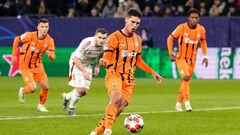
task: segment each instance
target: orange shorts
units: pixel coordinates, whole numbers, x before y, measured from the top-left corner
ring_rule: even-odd
[[[193,64],[189,63],[187,63],[185,59],[183,60],[176,60],[177,67],[179,72],[181,76],[181,78],[185,77],[186,76],[190,76],[191,77],[194,71],[195,61]]]
[[[120,74],[116,73],[115,74],[107,75],[105,79],[105,85],[108,89],[108,94],[109,94],[111,90],[121,90],[122,94],[122,97],[129,103],[132,96],[134,90],[135,84],[134,82],[129,83],[128,80],[125,79],[125,80],[126,81],[122,80],[122,76]]]
[[[40,81],[44,80],[48,80],[46,73],[44,70],[44,69],[41,68],[33,69],[20,68],[21,74],[22,77],[26,85],[27,85],[35,81],[37,82]]]

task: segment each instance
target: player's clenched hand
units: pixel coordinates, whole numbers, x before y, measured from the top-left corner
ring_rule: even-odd
[[[161,81],[165,79],[163,78],[158,74],[155,72],[153,72],[152,75],[155,80],[157,80],[158,84],[159,83],[163,82]]]
[[[99,60],[99,65],[101,66],[105,66],[106,64],[106,60],[102,58],[100,59]]]
[[[175,56],[172,54],[170,54],[169,57],[171,61],[171,62],[175,62],[176,60],[176,56]]]
[[[87,80],[91,81],[91,77],[89,77],[93,74],[87,71],[86,71],[82,73],[84,73],[84,78]]]
[[[17,62],[17,57],[16,56],[12,56],[11,61],[12,65],[15,65]]]
[[[98,75],[100,71],[99,66],[96,66],[94,69],[94,75],[97,76]]]
[[[204,58],[202,62],[202,66],[204,63],[206,68],[208,65],[208,59],[206,58]]]

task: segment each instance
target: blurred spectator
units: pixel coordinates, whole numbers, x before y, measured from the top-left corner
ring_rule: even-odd
[[[152,9],[153,9],[154,4],[155,6],[155,1],[153,0],[144,0],[141,8],[142,12],[144,10],[146,6],[149,6],[151,10]]]
[[[90,12],[92,8],[89,2],[89,0],[78,0],[76,6],[76,11],[78,14],[78,15],[82,17],[83,16],[90,16]]]
[[[92,10],[91,8],[91,17],[99,17],[99,15],[100,17],[99,12],[97,8],[93,8]]]
[[[150,6],[145,6],[145,8],[143,12],[142,13],[144,17],[151,17],[153,14],[150,8]]]
[[[10,1],[10,0],[5,1],[7,2],[0,3],[0,16],[17,16],[17,11],[16,4],[15,3]]]
[[[113,6],[113,0],[108,0],[107,5],[104,7],[103,12],[103,17],[113,17],[115,12],[116,12],[116,8],[114,4]]]
[[[114,18],[124,18],[127,14],[126,9],[125,11],[125,6],[122,4],[120,4],[118,8],[118,9],[117,13],[114,14]]]
[[[126,10],[128,11],[128,10],[132,8],[139,9],[139,7],[137,3],[136,4],[134,0],[127,0]]]
[[[237,3],[234,2],[234,0],[227,0],[227,3],[223,11],[223,15],[226,16],[234,16],[238,15],[238,10]]]
[[[188,12],[189,10],[194,8],[194,0],[188,0],[185,5],[185,11]]]
[[[153,37],[152,34],[149,34],[147,29],[146,28],[142,28],[141,31],[142,44],[142,48],[152,48],[154,45]]]
[[[183,5],[178,5],[177,8],[177,16],[187,16],[187,14],[184,10],[184,9]]]
[[[168,7],[167,7],[164,12],[164,16],[163,14],[164,17],[169,17],[173,16],[172,13],[171,9]]]
[[[220,16],[223,11],[223,10],[225,7],[226,3],[224,1],[220,0],[214,0],[214,4],[212,6],[209,11],[209,15],[212,16]]]
[[[159,17],[163,16],[163,12],[157,3],[156,5],[155,3],[153,10],[153,16],[155,17]]]
[[[25,5],[23,7],[23,12],[22,10],[23,15],[27,15],[31,14],[32,15],[37,13],[37,6],[36,8],[32,2],[32,0],[26,0]]]
[[[104,0],[98,0],[98,1],[94,7],[96,10],[98,15],[96,16],[101,16],[103,11],[104,5]],[[91,13],[92,15],[92,11],[91,9]],[[95,11],[94,10],[94,12],[95,12]]]
[[[76,16],[75,11],[75,9],[73,8],[69,8],[68,11],[67,18],[72,18]]]
[[[40,5],[38,11],[38,15],[43,16],[47,14],[51,14],[50,13],[49,9],[46,8],[45,4],[46,3],[42,0],[40,1]]]
[[[208,11],[204,8],[200,8],[200,15],[203,16],[209,16]]]

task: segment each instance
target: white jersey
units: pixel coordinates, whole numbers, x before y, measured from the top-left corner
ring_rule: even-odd
[[[79,58],[82,64],[85,68],[93,68],[93,65],[95,58],[101,57],[99,56],[103,55],[104,47],[105,46],[95,46],[95,40],[94,42],[95,38],[93,37],[89,37],[84,39],[83,39],[77,49],[73,52],[71,56],[70,61],[73,60],[73,59],[75,56]]]
[[[78,47],[71,55],[71,57],[69,63],[70,68],[69,69],[69,80],[68,84],[71,86],[81,88],[79,87],[83,87],[89,89],[91,81],[87,80],[86,81],[82,72],[74,63],[73,59],[75,56],[80,59],[81,62],[83,66],[88,72],[92,73],[93,66],[94,60],[102,55],[103,55],[104,47],[105,46],[95,46],[95,38],[93,37],[89,37],[84,39],[83,39]],[[92,78],[92,76],[89,77]]]

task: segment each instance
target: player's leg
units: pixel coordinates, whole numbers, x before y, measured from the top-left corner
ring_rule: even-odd
[[[48,79],[46,74],[44,70],[43,69],[39,69],[34,75],[34,80],[36,80],[39,84],[41,88],[40,95],[40,100],[38,105],[37,110],[43,112],[48,112],[48,111],[44,105],[47,99],[49,91]]]
[[[110,78],[106,77],[105,84],[108,89],[109,96],[110,98],[110,102],[105,111],[105,115],[103,119],[102,118],[99,124],[94,130],[91,134],[91,135],[98,134],[104,131],[104,135],[111,135],[112,131],[112,126],[116,117],[117,113],[117,109],[119,106],[121,101],[122,95],[121,88],[122,90],[122,83],[121,76],[119,75],[110,75]]]
[[[76,104],[82,96],[83,96],[87,95],[88,91],[88,89],[83,87],[79,88],[76,88],[71,92],[70,101],[69,109],[68,114],[71,115],[75,115],[75,108]]]
[[[181,104],[183,100],[183,92],[182,83],[181,83],[179,91],[179,94],[176,105],[175,107],[176,111],[180,112],[183,111],[181,105]]]
[[[186,106],[186,102],[188,105],[189,101],[189,82],[190,78],[189,71],[189,67],[185,60],[180,60],[176,62],[177,64],[178,70],[181,76],[181,89],[182,93],[179,92],[179,95],[180,99],[182,95],[183,97],[184,102],[185,100],[185,108]],[[176,107],[177,110],[177,105],[180,106],[181,106],[181,103],[179,102],[177,102]],[[191,108],[186,108],[186,111],[191,111]],[[182,110],[178,108],[177,112],[178,111],[180,111]]]
[[[33,72],[32,74],[29,70],[25,69],[21,69],[21,75],[25,83],[26,84],[24,88],[20,87],[19,90],[19,100],[22,104],[23,103],[25,102],[24,97],[25,94],[27,94],[35,92],[37,87],[36,88],[36,83],[34,81],[33,76]]]

